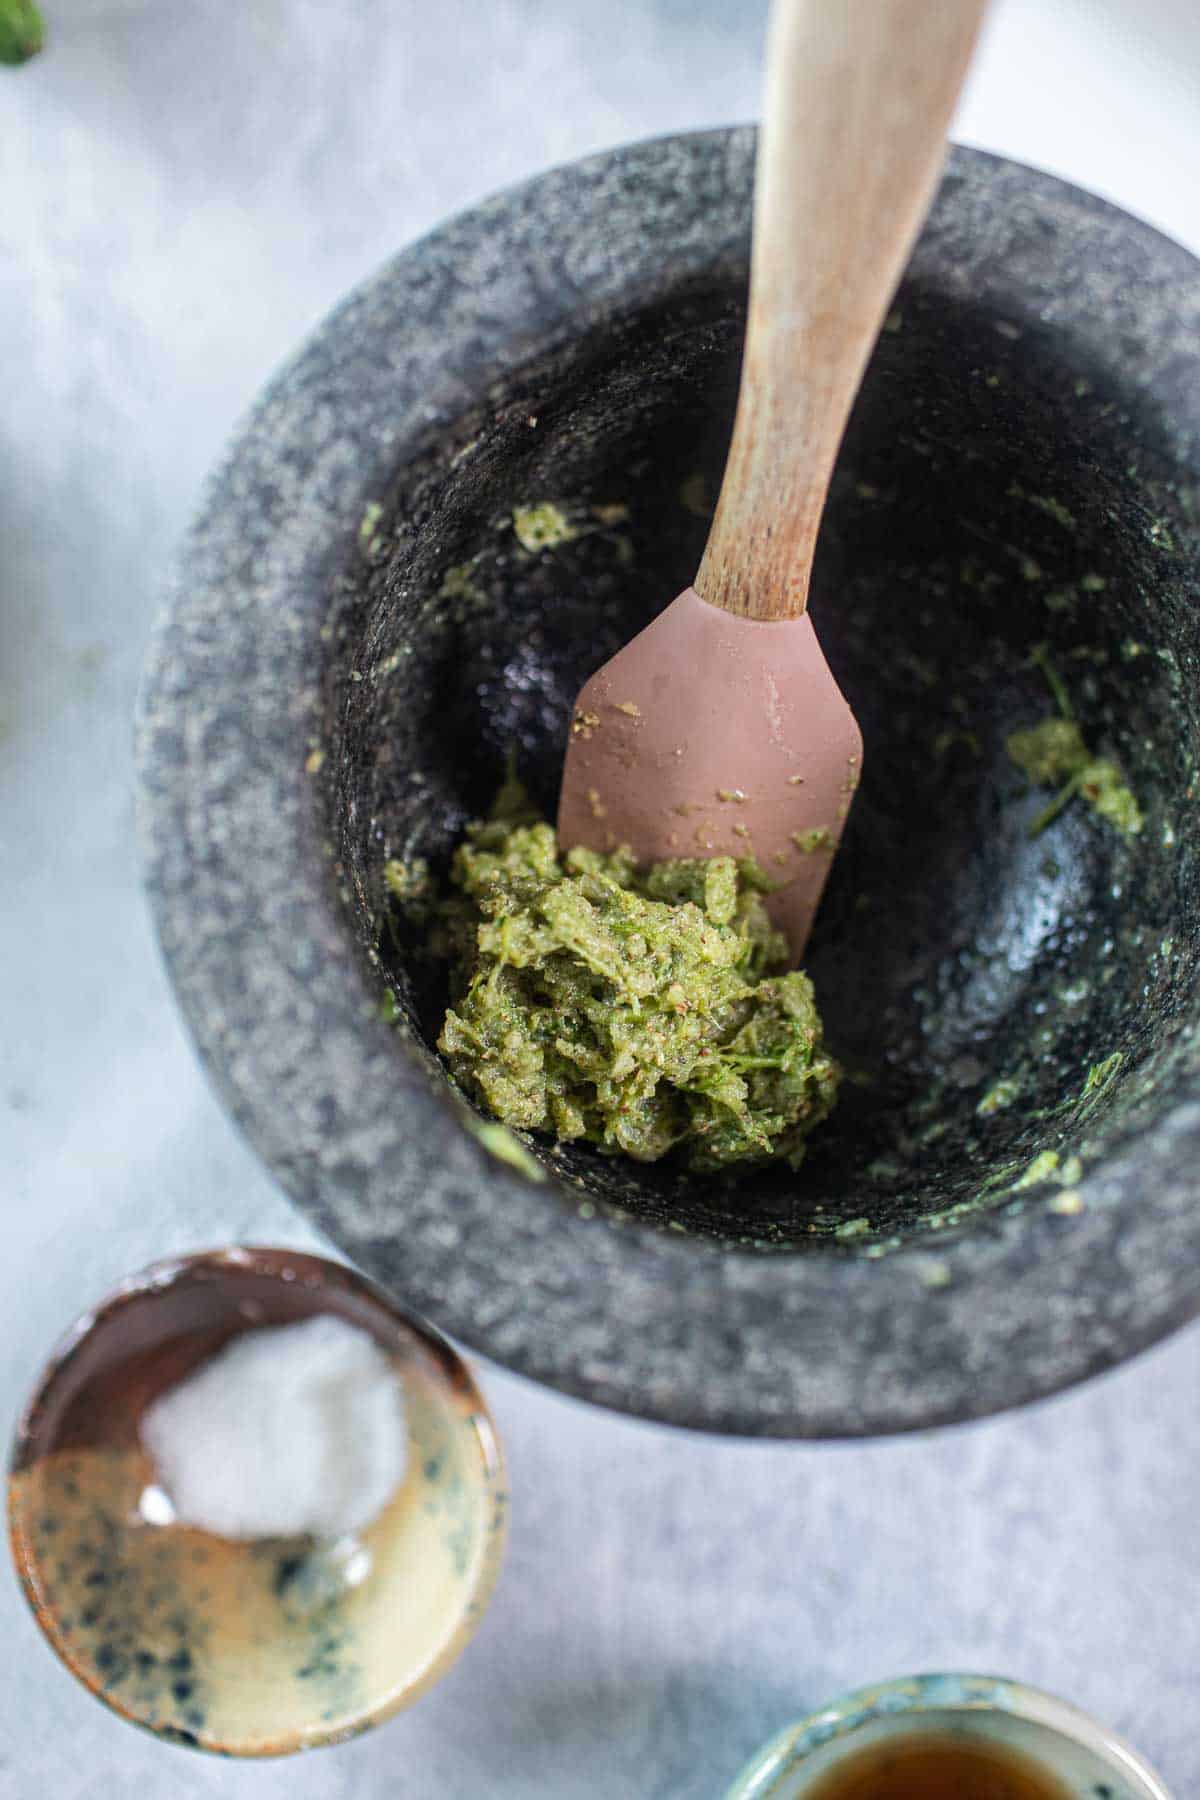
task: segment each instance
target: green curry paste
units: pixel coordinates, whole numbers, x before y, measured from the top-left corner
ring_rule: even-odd
[[[788,969],[787,942],[770,924],[762,899],[771,886],[754,863],[730,858],[667,861],[638,871],[626,850],[603,854],[578,848],[561,857],[552,827],[519,808],[510,783],[491,822],[471,826],[452,863],[454,894],[441,909],[442,947],[453,961],[452,996],[438,1045],[456,1078],[495,1118],[512,1127],[586,1141],[648,1163],[676,1151],[696,1170],[782,1158],[799,1163],[805,1138],[835,1104],[841,1070],[825,1047],[811,983],[803,972]]]

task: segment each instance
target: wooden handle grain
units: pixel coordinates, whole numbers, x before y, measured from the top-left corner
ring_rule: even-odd
[[[768,37],[768,75],[757,165],[750,297],[742,376],[733,436],[719,500],[694,588],[704,600],[733,614],[764,620],[793,619],[804,613],[817,532],[834,461],[865,365],[936,184],[944,153],[946,133],[987,0],[775,0]]]

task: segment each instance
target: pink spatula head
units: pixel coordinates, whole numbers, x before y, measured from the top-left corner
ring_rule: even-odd
[[[984,8],[980,0],[775,0],[768,43],[768,81],[757,167],[750,300],[737,416],[720,498],[695,584],[587,682],[577,702],[566,759],[558,825],[562,846],[630,847],[639,861],[724,854],[753,855],[779,886],[770,903],[797,959],[803,951],[861,769],[861,733],[825,661],[805,609],[816,535],[838,446],[867,358],[938,176],[948,123]]]
[[[571,731],[558,824],[560,841],[600,849],[630,843],[642,861],[720,855],[753,856],[778,886],[769,903],[772,915],[798,955],[804,945],[844,824],[861,768],[862,742],[859,728],[829,669],[808,616],[776,623],[739,618],[708,604],[689,588],[592,678],[579,695]]]

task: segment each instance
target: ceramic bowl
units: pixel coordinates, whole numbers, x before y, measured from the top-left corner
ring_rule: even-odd
[[[823,1779],[858,1752],[935,1732],[1022,1753],[1038,1770],[1058,1779],[1066,1800],[1172,1800],[1167,1788],[1138,1755],[1103,1726],[1053,1696],[1001,1678],[948,1674],[931,1674],[902,1679],[853,1693],[778,1734],[753,1760],[728,1792],[727,1800],[805,1800]]]
[[[850,1071],[838,1109],[802,1166],[717,1180],[492,1131],[451,1086],[434,1048],[446,1001],[445,973],[393,899],[384,867],[425,857],[439,879],[467,819],[489,805],[509,755],[549,811],[581,679],[691,581],[727,445],[743,325],[755,139],[745,130],[650,142],[550,173],[447,224],[349,297],[272,384],[237,438],[188,537],[141,701],[140,762],[150,898],[182,1008],[230,1112],[295,1199],[373,1277],[466,1342],[538,1380],[636,1414],[714,1430],[796,1437],[901,1431],[1013,1407],[1122,1360],[1193,1315],[1200,1299],[1200,553],[1200,265],[1145,225],[1044,174],[957,149],[871,362],[840,456],[817,556],[812,605],[818,632],[865,732],[864,778],[808,958],[832,1043]],[[1058,687],[1092,748],[1120,764],[1145,822],[1127,837],[1077,795],[1041,830],[1051,791],[1030,786],[1006,750],[1011,733],[1053,716]],[[563,523],[538,545],[515,516],[548,501]]]
[[[475,1631],[496,1578],[503,1543],[506,1499],[502,1457],[485,1403],[461,1360],[439,1334],[397,1310],[381,1293],[343,1265],[286,1250],[239,1247],[158,1264],[132,1278],[72,1328],[50,1361],[17,1431],[7,1488],[11,1543],[19,1576],[37,1623],[70,1672],[116,1713],[170,1741],[230,1756],[273,1756],[350,1738],[410,1703],[448,1670]],[[403,1386],[409,1439],[406,1474],[394,1497],[362,1532],[329,1545],[291,1538],[236,1543],[172,1522],[138,1433],[140,1416],[155,1399],[244,1331],[311,1318],[330,1313],[372,1334]]]

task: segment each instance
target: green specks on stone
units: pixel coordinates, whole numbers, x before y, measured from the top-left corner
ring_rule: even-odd
[[[1064,1188],[1061,1192],[1051,1197],[1047,1203],[1048,1210],[1056,1214],[1067,1217],[1076,1216],[1085,1210],[1085,1202],[1081,1193],[1076,1188]]]
[[[1071,1154],[1061,1165],[1058,1176],[1061,1183],[1068,1188],[1075,1188],[1083,1180],[1084,1168],[1081,1158],[1076,1154]]]
[[[1118,1051],[1090,1066],[1080,1097],[1080,1106],[1089,1109],[1101,1098],[1115,1079],[1124,1060],[1122,1052]]]
[[[542,1184],[547,1178],[545,1170],[522,1140],[505,1124],[495,1121],[478,1121],[472,1120],[471,1129],[476,1138],[493,1157],[515,1169],[532,1181]]]
[[[842,1222],[836,1227],[834,1235],[838,1238],[844,1240],[851,1240],[859,1238],[869,1233],[872,1228],[870,1219],[866,1217],[857,1217]]]
[[[1018,483],[1011,483],[1007,491],[1008,496],[1025,502],[1056,522],[1064,529],[1072,532],[1076,531],[1076,520],[1072,512],[1060,501],[1054,497],[1027,492]]]
[[[383,869],[385,885],[392,897],[406,907],[430,899],[432,892],[429,866],[426,859],[418,856],[402,860],[393,858],[386,861]]]
[[[1056,1151],[1048,1150],[1042,1152],[1031,1161],[1023,1173],[1012,1185],[1014,1192],[1028,1189],[1053,1178],[1059,1168],[1060,1158]]]
[[[579,528],[572,524],[563,508],[551,500],[514,508],[512,516],[513,530],[521,546],[529,553],[536,554],[571,541],[579,535]]]
[[[1081,762],[1087,760],[1087,752],[1078,726],[1072,718],[1052,717],[1035,726],[1012,733],[1007,740],[1006,747],[1009,757],[1034,784],[1050,785],[1076,773]]]
[[[938,1231],[949,1229],[979,1214],[980,1196],[971,1199],[960,1201],[946,1207],[926,1213],[921,1221],[929,1230]],[[980,1191],[981,1196],[998,1183],[994,1180],[985,1184]]]
[[[378,1015],[381,1021],[388,1025],[395,1025],[402,1017],[400,1006],[393,991],[389,987],[384,992],[378,1008]]]
[[[1045,646],[1038,646],[1032,653],[1052,692],[1060,715],[1011,734],[1006,741],[1007,755],[1034,785],[1059,785],[1059,792],[1029,825],[1029,836],[1039,836],[1078,795],[1096,815],[1128,838],[1142,832],[1144,820],[1136,799],[1114,763],[1091,753],[1076,721],[1067,691],[1052,663]]]
[[[1045,642],[1034,646],[1030,654],[1030,659],[1042,675],[1052,695],[1060,716],[1069,721],[1074,715],[1070,697],[1050,655],[1049,647]]]
[[[377,529],[383,514],[383,507],[381,503],[372,501],[366,505],[359,527],[358,536],[361,548],[369,555],[374,553],[377,543]]]
[[[446,570],[438,591],[438,598],[452,600],[481,601],[484,597],[474,579],[475,560],[449,566]]]
[[[1054,521],[1055,525],[1063,527],[1063,531],[1074,531],[1076,527],[1076,518],[1067,506],[1047,493],[1030,493],[1029,503]]]
[[[1081,778],[1079,791],[1092,810],[1126,837],[1136,836],[1143,830],[1144,818],[1135,796],[1114,764],[1104,759],[1096,759],[1090,763]]]
[[[1002,1078],[993,1084],[980,1100],[976,1108],[977,1116],[988,1117],[1011,1106],[1018,1097],[1020,1090],[1020,1082],[1013,1078]]]
[[[1106,578],[1094,572],[1088,572],[1080,577],[1079,586],[1084,593],[1097,594],[1105,591],[1109,585]]]
[[[1020,1164],[1012,1159],[996,1166],[980,1185],[977,1197],[985,1196],[998,1190],[1010,1188],[1013,1177],[1020,1171]]]

